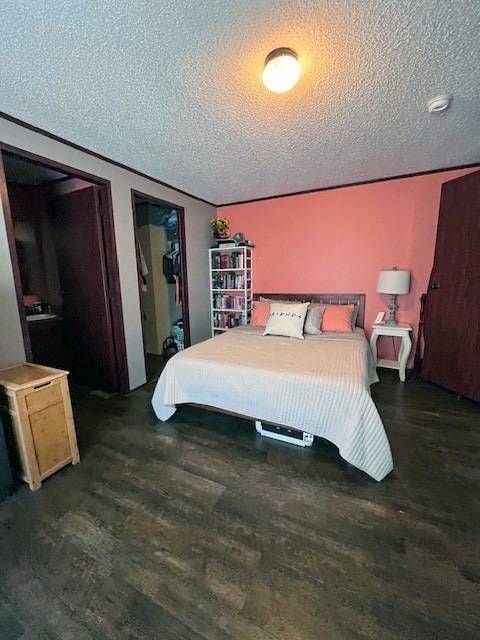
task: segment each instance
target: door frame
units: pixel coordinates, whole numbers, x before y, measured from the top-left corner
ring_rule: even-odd
[[[160,198],[148,194],[135,189],[131,189],[132,219],[134,229],[135,249],[138,270],[138,243],[136,213],[136,205],[135,198],[139,197],[149,201],[155,205],[175,209],[177,213],[178,225],[178,236],[181,266],[181,288],[182,314],[184,333],[184,341],[185,347],[191,346],[190,322],[188,287],[187,261],[186,248],[185,219],[185,211],[183,207]],[[142,336],[143,340],[144,356],[145,358],[145,344],[142,318],[141,317]],[[140,282],[138,278],[139,301],[141,306],[141,297]]]
[[[115,358],[115,366],[117,371],[119,391],[126,394],[130,390],[123,315],[114,223],[112,198],[110,181],[76,168],[13,146],[0,141],[0,195],[3,208],[8,242],[14,278],[17,301],[27,361],[32,359],[32,354],[28,327],[23,302],[23,293],[15,241],[14,229],[3,162],[3,153],[10,153],[38,165],[46,166],[55,170],[66,173],[73,177],[81,178],[100,187],[100,222],[103,239],[103,257],[106,267],[108,296],[110,301],[109,310],[112,329]]]

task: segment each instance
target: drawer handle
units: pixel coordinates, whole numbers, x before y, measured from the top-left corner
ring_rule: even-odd
[[[39,389],[43,387],[49,386],[51,383],[51,381],[47,381],[49,382],[42,383],[37,385],[33,387],[34,390]]]

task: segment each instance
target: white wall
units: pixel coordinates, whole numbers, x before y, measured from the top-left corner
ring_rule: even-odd
[[[190,320],[192,344],[209,337],[209,300],[207,251],[210,245],[209,220],[215,216],[215,208],[114,165],[6,120],[0,118],[0,141],[108,180],[111,184],[116,239],[130,385],[132,389],[145,382],[145,373],[134,239],[134,231],[130,189],[135,189],[152,196],[168,201],[185,208],[187,266],[189,286]],[[3,215],[1,215],[0,226],[0,366],[24,359],[24,351]]]

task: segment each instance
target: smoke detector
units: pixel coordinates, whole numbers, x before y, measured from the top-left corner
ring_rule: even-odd
[[[452,98],[450,95],[440,95],[430,99],[427,103],[427,108],[430,113],[436,113],[444,111],[448,108],[451,102]]]

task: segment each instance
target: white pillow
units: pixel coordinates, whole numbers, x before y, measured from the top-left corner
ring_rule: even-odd
[[[309,304],[309,302],[296,304],[271,303],[270,308],[270,313],[265,330],[263,335],[278,335],[300,339],[304,339],[303,332],[304,323]]]
[[[322,333],[321,328],[322,320],[325,309],[325,304],[310,302],[309,305],[306,316],[303,330],[305,335],[319,335]],[[268,302],[269,304],[273,303],[294,304],[301,304],[301,301],[295,301],[272,299],[260,297],[260,301]]]

